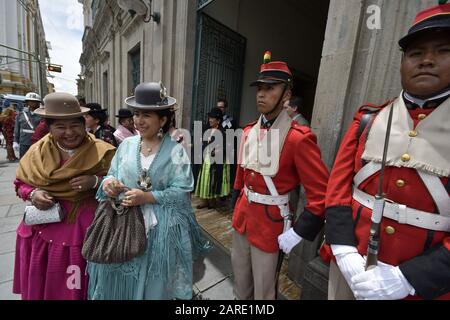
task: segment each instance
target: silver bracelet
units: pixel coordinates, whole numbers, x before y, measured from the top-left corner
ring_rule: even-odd
[[[34,189],[30,192],[29,197],[30,202],[34,205],[34,201],[33,198],[36,191],[40,191],[40,189],[36,188]]]
[[[94,175],[94,176],[96,179],[96,181],[93,187],[93,189],[96,189],[97,188],[99,183],[99,179],[98,176]]]

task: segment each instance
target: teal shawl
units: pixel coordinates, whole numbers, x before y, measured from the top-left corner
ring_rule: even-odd
[[[148,248],[145,255],[123,264],[100,265],[93,263],[88,263],[88,272],[90,277],[88,299],[127,300],[156,299],[191,299],[193,286],[192,279],[193,269],[193,261],[198,254],[208,248],[209,244],[203,239],[192,208],[190,194],[194,187],[194,180],[189,159],[183,147],[175,142],[166,134],[161,143],[160,148],[149,170],[152,183],[152,194],[156,200],[156,204],[148,204],[153,211],[158,222],[156,226],[148,231]],[[103,181],[109,178],[116,178],[130,188],[138,188],[137,184],[140,175],[138,162],[140,158],[139,152],[140,136],[126,138],[119,147],[112,161],[110,170]],[[100,186],[97,193],[97,200],[101,201],[107,199]]]

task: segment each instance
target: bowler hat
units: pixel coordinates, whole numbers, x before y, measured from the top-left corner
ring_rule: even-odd
[[[135,95],[126,99],[125,98],[125,103],[130,107],[135,109],[153,111],[161,110],[170,109],[176,104],[176,99],[167,95],[166,90],[162,82],[150,82],[146,83],[143,83],[137,86],[135,90]]]
[[[450,4],[443,4],[441,5],[435,6],[424,10],[418,13],[413,23],[413,26],[409,29],[408,34],[399,40],[399,44],[402,49],[406,50],[409,45],[419,36],[427,32],[432,31],[443,30],[450,31]]]
[[[259,75],[257,80],[251,83],[250,86],[256,86],[259,84],[272,84],[285,83],[291,86],[292,84],[292,74],[288,66],[285,62],[281,61],[271,61],[271,52],[266,52],[264,56],[264,62],[261,66]]]
[[[116,115],[114,116],[121,119],[126,118],[132,118],[133,116],[132,112],[128,109],[122,108],[124,109],[120,109],[118,115]]]
[[[33,112],[44,118],[61,119],[69,119],[81,117],[89,112],[89,108],[80,107],[79,103],[75,96],[68,93],[51,93],[44,97],[44,106],[37,109]]]
[[[90,109],[88,113],[92,118],[97,119],[100,121],[100,125],[101,124],[107,120],[108,116],[107,109],[103,109],[101,105],[97,103],[88,103],[87,105],[86,103],[86,108]]]
[[[221,120],[223,118],[223,114],[222,110],[216,107],[212,109],[211,110],[208,114],[207,114],[209,118],[215,118]]]

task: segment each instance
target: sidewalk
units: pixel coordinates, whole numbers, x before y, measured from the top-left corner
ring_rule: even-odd
[[[6,150],[0,147],[0,255],[0,300],[19,300],[21,296],[12,294],[12,286],[16,235],[15,231],[22,218],[26,203],[16,196],[13,183],[15,176],[18,163],[10,163],[6,160]],[[234,299],[232,291],[231,264],[229,255],[211,238],[211,240],[214,244],[214,248],[208,253],[208,255],[194,265],[194,299],[205,300],[225,300]]]
[[[23,216],[24,209],[26,204],[16,196],[13,183],[16,173],[16,169],[19,163],[9,163],[6,159],[6,150],[0,147],[0,300],[19,300],[21,296],[12,294],[12,286],[14,262],[15,250],[16,232],[15,231]]]

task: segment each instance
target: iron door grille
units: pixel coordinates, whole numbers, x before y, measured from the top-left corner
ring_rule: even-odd
[[[197,36],[196,65],[195,70],[193,102],[192,125],[194,121],[205,121],[207,113],[215,106],[218,98],[226,98],[228,102],[228,108],[227,113],[233,117],[237,124],[239,119],[242,89],[243,73],[245,61],[246,38],[225,26],[204,13],[199,13]]]

